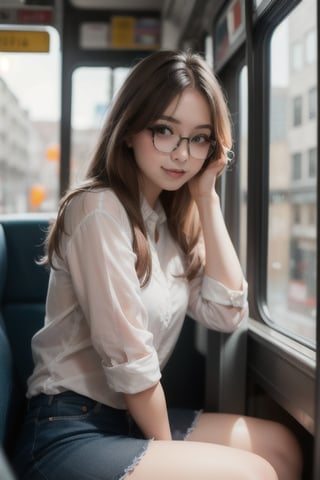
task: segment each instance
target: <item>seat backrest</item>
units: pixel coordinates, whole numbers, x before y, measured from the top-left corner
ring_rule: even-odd
[[[0,412],[1,440],[6,451],[10,450],[22,415],[25,402],[26,382],[33,369],[33,363],[31,351],[31,339],[35,332],[41,328],[44,322],[45,304],[48,282],[48,272],[44,266],[40,266],[36,261],[44,254],[44,242],[49,218],[31,215],[21,217],[13,216],[0,216],[0,292],[1,301],[0,312],[1,317],[0,332],[0,377],[1,401],[4,405],[3,411]]]
[[[8,415],[13,385],[13,374],[12,355],[4,322],[2,308],[0,310],[0,392],[1,390],[0,399],[0,443],[3,444],[6,436]],[[2,301],[7,269],[7,252],[4,231],[2,226],[0,223],[0,291],[1,307],[2,307]]]
[[[12,469],[11,468],[4,452],[0,446],[0,479],[3,480],[15,480],[15,476]]]

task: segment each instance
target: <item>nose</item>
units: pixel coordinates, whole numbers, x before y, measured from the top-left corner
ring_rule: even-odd
[[[172,157],[176,160],[183,162],[187,161],[189,157],[189,138],[187,137],[181,137],[176,147],[172,152]]]

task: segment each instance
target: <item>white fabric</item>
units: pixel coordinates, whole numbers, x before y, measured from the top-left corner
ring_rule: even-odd
[[[132,234],[126,211],[112,190],[101,190],[79,194],[73,199],[65,217],[65,231],[61,244],[62,259],[55,257],[54,263],[58,267],[50,272],[45,325],[31,340],[36,368],[29,381],[28,397],[41,393],[54,394],[69,389],[116,408],[125,408],[123,393],[136,393],[155,385],[161,377],[161,370],[167,361],[177,341],[186,313],[207,327],[229,332],[235,329],[245,314],[247,306],[247,285],[244,279],[242,291],[230,291],[212,278],[200,274],[191,282],[176,276],[183,272],[183,258],[168,232],[165,214],[160,205],[153,211],[143,199],[142,211],[148,234],[152,258],[152,276],[150,282],[141,289],[135,270],[136,257],[132,248]],[[154,241],[156,228],[159,234],[157,242]]]

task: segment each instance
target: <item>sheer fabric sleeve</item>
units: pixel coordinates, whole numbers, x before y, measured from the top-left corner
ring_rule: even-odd
[[[229,289],[215,279],[204,274],[200,274],[190,282],[190,294],[188,310],[189,315],[210,329],[226,332],[231,332],[236,329],[243,319],[247,316],[248,312],[247,296],[248,286],[246,280],[243,278],[242,289],[238,291]]]
[[[77,299],[89,326],[92,344],[100,357],[108,384],[114,391],[126,393],[138,393],[156,384],[161,376],[159,366],[158,357],[153,345],[153,336],[148,330],[148,314],[141,300],[140,285],[135,269],[136,257],[132,249],[130,227],[121,218],[116,218],[105,211],[95,211],[85,217],[71,236],[67,250],[67,260]]]

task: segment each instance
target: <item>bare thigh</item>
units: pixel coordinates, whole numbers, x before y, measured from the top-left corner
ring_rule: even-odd
[[[267,480],[277,480],[278,478],[272,466],[266,461],[260,457],[252,453],[228,447],[206,443],[186,441],[154,441],[150,443],[146,452],[132,472],[128,475],[128,480],[211,480],[217,479],[222,480],[256,480],[260,479]]]
[[[262,419],[231,414],[209,413],[203,413],[199,418],[197,423],[194,429],[189,436],[187,440],[204,442],[215,443],[236,448],[243,449],[260,454],[268,447],[272,444],[276,446],[280,443],[287,445],[290,439],[291,435],[286,428],[278,423]]]
[[[273,465],[278,475],[280,480],[296,480],[301,478],[302,460],[301,449],[296,439],[286,427],[278,423],[266,420],[255,418],[229,414],[224,414],[204,413],[200,417],[194,430],[188,437],[189,441],[205,442],[218,444],[248,451],[256,454],[264,458]]]

